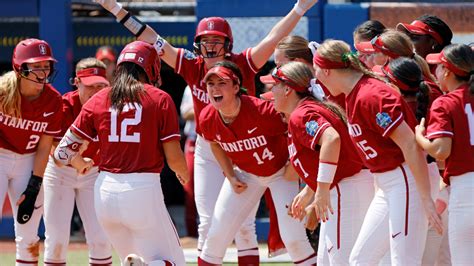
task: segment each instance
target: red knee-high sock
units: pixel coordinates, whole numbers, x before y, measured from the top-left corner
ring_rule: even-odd
[[[204,260],[199,257],[198,258],[198,266],[218,266],[217,264],[213,264],[208,262]]]
[[[238,259],[238,265],[241,266],[258,266],[259,264],[259,256],[257,255],[248,255],[246,256],[239,256]]]

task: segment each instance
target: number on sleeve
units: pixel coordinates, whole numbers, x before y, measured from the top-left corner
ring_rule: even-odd
[[[132,135],[127,134],[127,129],[131,126],[135,126],[140,124],[142,115],[142,106],[137,103],[132,103],[134,104],[129,104],[125,105],[122,112],[127,112],[133,109],[135,110],[135,116],[132,118],[126,118],[122,120],[120,128],[120,136],[118,135],[117,128],[118,113],[116,109],[110,109],[111,117],[110,134],[108,137],[109,142],[123,142],[136,143],[140,142],[140,133],[135,131]]]

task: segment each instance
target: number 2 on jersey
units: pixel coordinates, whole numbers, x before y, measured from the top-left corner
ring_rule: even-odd
[[[264,163],[263,160],[268,159],[268,160],[272,160],[274,157],[274,155],[267,149],[269,148],[265,148],[263,152],[261,157],[259,156],[257,152],[255,152],[253,153],[253,157],[257,160],[257,164],[260,165]]]
[[[116,109],[110,108],[111,117],[110,134],[108,137],[109,142],[123,142],[136,143],[140,142],[140,133],[135,131],[132,135],[127,134],[127,130],[129,126],[133,126],[137,125],[141,122],[142,112],[142,106],[137,103],[127,103],[123,108],[122,112],[127,112],[131,110],[135,109],[135,116],[132,118],[126,118],[122,120],[120,128],[120,136],[118,135],[117,130],[118,111]]]

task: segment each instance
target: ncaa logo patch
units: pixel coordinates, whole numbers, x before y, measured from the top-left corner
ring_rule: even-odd
[[[39,51],[41,55],[46,55],[47,51],[46,46],[43,44],[39,44]]]
[[[305,126],[307,134],[309,134],[311,136],[315,136],[317,130],[319,125],[318,124],[316,121],[312,120],[307,122],[306,122]]]
[[[392,122],[392,120],[388,113],[382,112],[381,114],[380,112],[376,114],[376,122],[380,127],[384,129],[388,127]]]

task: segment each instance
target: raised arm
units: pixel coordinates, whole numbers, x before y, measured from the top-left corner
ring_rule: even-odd
[[[258,44],[251,50],[251,56],[256,67],[261,68],[267,61],[273,53],[275,48],[279,41],[290,33],[294,28],[306,11],[310,9],[318,0],[298,0],[293,9],[281,20],[275,25],[267,36]]]
[[[177,58],[178,52],[178,48],[174,47],[168,43],[156,32],[149,26],[136,19],[135,17],[130,15],[128,11],[123,8],[121,4],[116,2],[116,0],[93,0],[93,2],[98,3],[105,9],[110,12],[116,17],[117,21],[124,25],[130,32],[136,36],[138,40],[146,42],[152,44],[157,50],[160,55],[162,60],[166,62],[170,67],[174,68]]]

